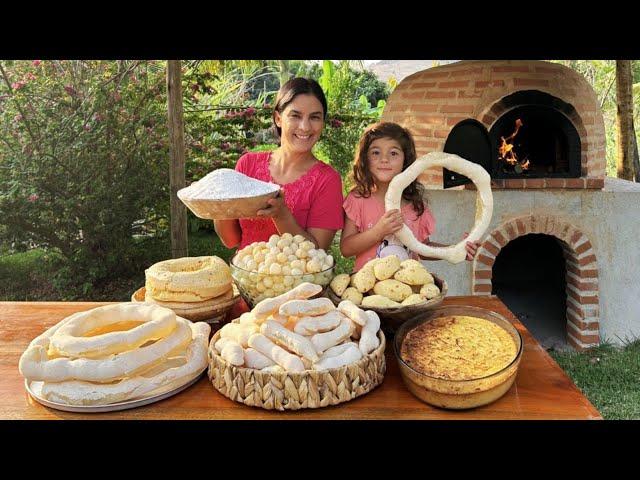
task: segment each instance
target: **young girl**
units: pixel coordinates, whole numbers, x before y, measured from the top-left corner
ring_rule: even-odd
[[[418,241],[433,246],[447,246],[428,241],[434,230],[435,221],[433,216],[422,200],[422,187],[416,180],[406,187],[402,196],[402,206],[400,211],[396,209],[385,212],[384,200],[389,184],[394,177],[403,171],[416,160],[416,152],[414,142],[410,132],[397,124],[388,122],[381,122],[368,127],[360,140],[354,161],[353,174],[354,187],[344,201],[345,223],[341,238],[340,246],[342,255],[346,257],[356,256],[354,270],[359,270],[368,261],[374,258],[396,255],[402,260],[409,258],[423,258],[407,249],[394,235],[405,224],[409,227]],[[467,242],[467,260],[472,260],[479,245],[474,242]]]

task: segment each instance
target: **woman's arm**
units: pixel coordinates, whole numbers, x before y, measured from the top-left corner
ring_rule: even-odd
[[[214,220],[214,228],[216,233],[227,248],[233,248],[239,245],[241,241],[241,229],[238,220],[232,219],[234,220]]]

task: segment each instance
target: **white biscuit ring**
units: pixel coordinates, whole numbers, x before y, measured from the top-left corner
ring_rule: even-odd
[[[154,305],[143,306],[135,303],[123,303],[96,308],[75,315],[56,330],[49,339],[49,354],[73,357],[95,358],[122,352],[136,348],[151,340],[167,336],[176,326],[176,315],[172,310]],[[116,331],[88,337],[82,335],[94,330],[118,323],[132,321],[141,323],[137,326],[125,331]]]
[[[394,235],[410,250],[423,256],[444,259],[455,264],[462,262],[466,257],[466,241],[478,242],[484,234],[490,223],[493,209],[493,199],[490,184],[490,174],[481,166],[463,159],[457,155],[441,152],[432,152],[420,157],[404,171],[392,179],[385,197],[385,210],[401,209],[401,197],[405,188],[412,182],[425,170],[431,167],[443,167],[467,176],[476,185],[480,202],[478,204],[480,212],[476,212],[476,221],[467,238],[457,244],[446,247],[431,247],[419,242],[415,237],[410,229],[405,225]]]

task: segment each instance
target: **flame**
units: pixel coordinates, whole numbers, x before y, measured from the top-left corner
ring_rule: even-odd
[[[523,170],[527,170],[531,162],[526,158],[524,162],[520,162],[514,149],[514,144],[510,143],[517,135],[523,124],[522,120],[519,117],[515,122],[515,129],[512,134],[507,137],[501,137],[501,144],[499,148],[500,159],[502,159],[510,165],[514,166],[519,164]]]

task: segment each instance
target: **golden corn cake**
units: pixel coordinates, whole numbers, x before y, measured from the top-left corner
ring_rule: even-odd
[[[407,334],[401,346],[401,358],[413,369],[429,376],[450,380],[469,380],[484,377],[500,371],[512,362],[517,354],[515,342],[507,331],[490,321],[474,317],[457,315],[438,318],[420,325]]]

